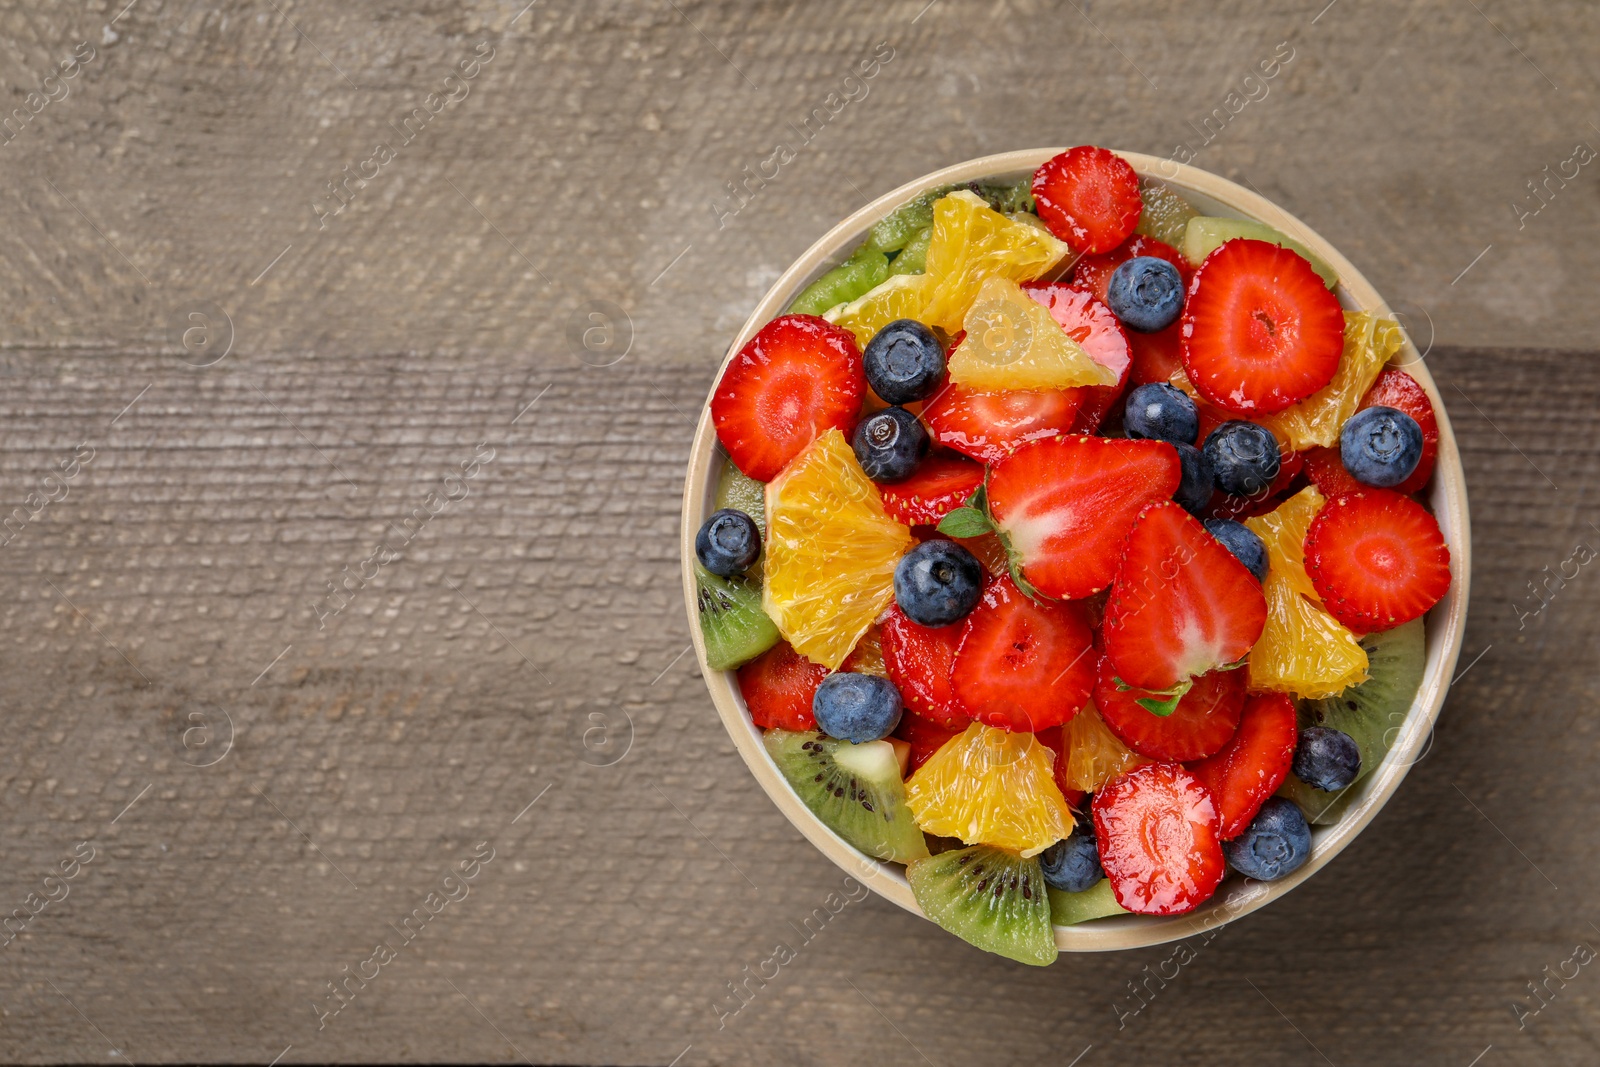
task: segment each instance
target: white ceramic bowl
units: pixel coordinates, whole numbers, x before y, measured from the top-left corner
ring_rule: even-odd
[[[1465,482],[1457,446],[1442,398],[1409,337],[1396,361],[1425,387],[1439,423],[1438,461],[1429,500],[1450,549],[1453,582],[1447,595],[1426,617],[1427,663],[1423,682],[1384,764],[1354,787],[1356,795],[1337,824],[1313,828],[1313,855],[1299,871],[1277,882],[1262,883],[1230,877],[1211,900],[1182,917],[1120,916],[1055,930],[1057,945],[1066,952],[1141,948],[1186,937],[1254,911],[1308,879],[1354,839],[1390,797],[1421,752],[1443,702],[1462,646],[1470,573],[1470,541]],[[878,893],[911,912],[921,915],[900,866],[869,859],[830,830],[796,797],[766,751],[745,707],[733,672],[709,670],[696,616],[693,540],[697,529],[711,512],[725,453],[719,448],[707,406],[700,414],[685,484],[681,534],[683,590],[697,654],[715,707],[748,767],[779,809],[820,851]],[[930,173],[881,197],[839,223],[790,266],[763,297],[728,348],[723,367],[765,323],[780,314],[806,285],[851,254],[875,222],[929,188],[975,180],[1006,180],[1029,174],[1062,148],[1016,151],[980,158]],[[1202,214],[1257,219],[1305,243],[1338,273],[1338,296],[1346,308],[1388,313],[1387,305],[1366,279],[1326,239],[1260,195],[1208,172],[1152,156],[1119,151],[1141,176],[1160,178],[1186,197]]]

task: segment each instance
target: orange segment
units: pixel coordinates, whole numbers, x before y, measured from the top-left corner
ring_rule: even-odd
[[[1321,599],[1304,568],[1304,541],[1309,526],[1326,501],[1315,486],[1309,486],[1268,514],[1246,519],[1245,525],[1263,539],[1268,553],[1269,568],[1286,579],[1297,592],[1320,605]]]
[[[1074,821],[1053,775],[1054,752],[1030,733],[1009,731],[974,723],[964,733],[939,748],[906,783],[907,803],[919,827],[928,833],[957,838],[968,844],[985,844],[1020,851],[1024,857],[1034,855],[1071,833]]]
[[[1378,318],[1367,312],[1345,311],[1344,348],[1338,368],[1329,384],[1307,398],[1283,411],[1256,419],[1297,451],[1314,446],[1332,446],[1338,443],[1341,426],[1356,410],[1384,366],[1403,344],[1403,335],[1396,321]]]
[[[954,334],[960,327],[985,280],[996,275],[1016,282],[1041,278],[1070,254],[1070,248],[1042,227],[1012,220],[988,207],[984,200],[964,189],[935,201],[932,236],[927,254],[925,277],[930,280],[931,296],[919,319]]]
[[[787,641],[802,655],[834,671],[893,598],[893,575],[896,564],[913,543],[910,530],[886,514],[875,484],[863,473],[841,431],[832,428],[793,460],[766,488],[767,535],[765,545],[763,608]]]
[[[1104,784],[1141,765],[1151,761],[1132,752],[1105,725],[1093,703],[1087,705],[1071,720],[1062,727],[1062,738],[1066,757],[1066,773],[1067,785],[1087,793],[1097,792]]]
[[[1116,385],[1118,374],[1093,359],[1055,320],[1047,308],[1027,295],[1015,282],[996,275],[984,279],[962,324],[967,336],[949,358],[949,374],[952,382],[975,389],[988,391],[1056,389],[1088,385]]]
[[[1290,693],[1300,698],[1327,698],[1367,678],[1367,656],[1354,634],[1325,611],[1304,569],[1304,541],[1306,532],[1325,500],[1313,485],[1300,492],[1266,515],[1247,519],[1245,524],[1265,541],[1270,565],[1264,588],[1269,612],[1261,637],[1248,656],[1249,687]]]
[[[1248,657],[1249,688],[1285,692],[1304,699],[1329,697],[1367,679],[1367,655],[1354,635],[1331,616],[1296,592],[1288,579],[1270,570],[1264,587],[1269,613],[1262,635]]]
[[[931,289],[931,279],[925,274],[915,275],[898,275],[891,277],[851,303],[840,305],[825,312],[822,317],[851,331],[863,350],[877,332],[890,322],[900,319],[920,319]]]

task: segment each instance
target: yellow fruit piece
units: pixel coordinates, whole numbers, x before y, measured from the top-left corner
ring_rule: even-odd
[[[851,331],[862,349],[886,324],[899,319],[921,319],[932,284],[928,274],[892,276],[853,302],[836,306],[824,313],[822,317]]]
[[[1012,732],[975,723],[932,755],[906,784],[907,803],[919,827],[927,833],[957,838],[968,844],[984,844],[1020,851],[1024,857],[1034,855],[1071,833],[1074,820],[1053,777],[1054,752],[1028,732]]]
[[[993,275],[984,281],[962,325],[967,335],[951,355],[948,364],[951,381],[979,390],[1030,390],[1116,384],[1118,374],[1093,359],[1060,326],[1045,307],[1030,297],[1013,281]]]
[[[1308,486],[1268,514],[1246,519],[1245,525],[1263,539],[1268,553],[1269,569],[1288,580],[1295,591],[1320,605],[1321,599],[1304,568],[1304,539],[1311,523],[1326,501],[1315,486]]]
[[[1256,419],[1297,451],[1314,446],[1332,446],[1338,443],[1341,426],[1352,415],[1384,366],[1403,344],[1403,335],[1397,321],[1378,318],[1369,313],[1345,311],[1344,349],[1338,368],[1327,386],[1286,410]]]
[[[898,562],[913,542],[909,529],[886,514],[875,484],[863,473],[841,431],[832,428],[801,452],[766,488],[767,531],[765,545],[763,608],[787,641],[804,656],[834,671],[893,598],[893,573]]]
[[[1087,705],[1071,720],[1062,727],[1063,746],[1067,757],[1066,780],[1070,786],[1088,793],[1098,792],[1104,784],[1141,765],[1152,761],[1131,751],[1107,727],[1092,703]]]
[[[841,666],[844,670],[881,677],[888,677],[882,650],[880,627],[873,623],[857,642],[854,648]]]
[[[1321,608],[1301,596],[1284,574],[1270,569],[1264,587],[1269,613],[1261,636],[1248,658],[1249,688],[1285,692],[1306,699],[1332,696],[1367,679],[1367,655],[1353,634]]]
[[[920,316],[921,321],[953,333],[960,329],[970,307],[986,279],[997,276],[1017,282],[1042,278],[1070,254],[1070,247],[1052,235],[1045,228],[1013,220],[991,209],[976,195],[963,189],[935,201],[932,235],[926,258],[926,275],[932,287],[930,300]]]

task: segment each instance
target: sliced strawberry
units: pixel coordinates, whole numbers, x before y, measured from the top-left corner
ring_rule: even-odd
[[[1349,493],[1361,492],[1369,488],[1352,477],[1343,465],[1340,449],[1336,447],[1315,447],[1304,452],[1304,472],[1326,500],[1332,500]]]
[[[737,467],[754,480],[769,481],[814,439],[831,427],[848,434],[862,405],[865,384],[860,353],[853,334],[814,315],[783,315],[766,324],[731,361],[718,384],[709,406],[719,439]]]
[[[988,486],[988,503],[998,529],[1005,536],[1027,582],[1046,596],[1069,599],[1085,598],[1106,587],[1115,575],[1123,539],[1141,508],[1152,501],[1168,498],[1180,487],[1181,468],[1177,452],[1170,444],[1151,440],[1117,440],[1077,435],[1029,443],[992,467]]]
[[[1165,701],[1163,694],[1122,686],[1108,657],[1102,655],[1099,659],[1093,697],[1096,707],[1109,729],[1133,751],[1153,759],[1179,762],[1204,758],[1221,749],[1235,734],[1245,697],[1246,680],[1244,670],[1216,670],[1201,676],[1180,700],[1175,711],[1164,718],[1149,709]]]
[[[1336,372],[1343,349],[1344,317],[1337,298],[1303,257],[1288,249],[1262,241],[1235,238],[1208,255],[1190,284],[1180,324],[1183,341],[1182,357],[1189,378],[1202,396],[1228,411],[1247,416],[1279,412],[1327,385]]]
[[[1214,492],[1205,513],[1206,517],[1215,518],[1239,519],[1265,514],[1275,509],[1281,502],[1305,465],[1305,453],[1285,452],[1281,454],[1279,473],[1264,492],[1255,495],[1235,496],[1219,492]]]
[[[941,727],[954,730],[964,729],[970,722],[970,718],[951,685],[951,672],[963,630],[961,624],[930,628],[911,621],[893,605],[880,624],[885,669],[899,690],[907,711]]]
[[[1077,811],[1083,811],[1083,801],[1086,794],[1072,785],[1066,774],[1066,754],[1062,732],[1062,728],[1058,726],[1035,732],[1035,737],[1054,752],[1053,776],[1069,807]]]
[[[1110,386],[1087,386],[1079,389],[1082,399],[1072,429],[1077,432],[1095,432],[1121,397],[1126,387],[1132,364],[1128,335],[1117,318],[1103,302],[1079,290],[1059,282],[1027,282],[1022,287],[1031,297],[1049,310],[1054,319],[1094,361],[1118,374],[1117,384]]]
[[[1189,769],[1206,787],[1217,804],[1220,838],[1230,840],[1245,830],[1264,802],[1283,784],[1292,764],[1297,738],[1296,708],[1292,699],[1284,693],[1263,693],[1250,696],[1245,702],[1237,732],[1228,744],[1209,758],[1189,765]]]
[[[931,722],[917,715],[902,715],[902,717],[892,736],[905,741],[910,747],[910,757],[906,777],[913,773],[944,744],[960,734],[962,730],[951,730]]]
[[[1132,354],[1132,366],[1130,381],[1133,386],[1156,382],[1169,383],[1183,370],[1181,351],[1181,321],[1153,333],[1133,333],[1128,335]]]
[[[781,641],[770,650],[738,669],[737,676],[740,690],[755,725],[764,728],[777,728],[796,731],[816,729],[812,706],[813,698],[821,682],[829,673],[826,668],[801,656],[786,642]]]
[[[1427,483],[1435,466],[1438,447],[1438,425],[1432,404],[1422,386],[1407,373],[1396,368],[1387,368],[1380,374],[1360,405],[1358,410],[1376,406],[1386,406],[1405,412],[1417,422],[1423,434],[1423,449],[1417,468],[1403,482],[1391,488],[1397,492],[1409,495],[1422,489]]]
[[[1225,862],[1218,835],[1217,807],[1204,785],[1182,767],[1168,763],[1146,764],[1112,781],[1093,798],[1092,811],[1100,859],[1119,905],[1137,914],[1170,915],[1189,912],[1212,896],[1225,874]]]
[[[1128,535],[1125,552],[1110,594],[1102,634],[1104,649],[1118,677],[1127,685],[1166,692],[1169,699],[1181,697],[1193,679],[1242,658],[1260,637],[1266,618],[1266,603],[1260,584],[1241,562],[1176,502],[1166,500],[1146,507]]]
[[[1143,208],[1137,174],[1125,160],[1104,148],[1079,145],[1053,157],[1038,169],[1031,184],[1039,215],[1053,234],[1077,251],[1088,254],[1106,252],[1118,246],[1132,234]]]
[[[879,492],[886,511],[897,520],[908,525],[935,525],[953,509],[962,505],[982,483],[985,472],[983,466],[961,456],[933,455],[924,459],[909,478],[901,482],[879,485]]]
[[[1066,389],[984,392],[949,384],[924,405],[923,416],[935,441],[981,462],[995,463],[1023,443],[1071,431],[1084,390]]]
[[[1350,630],[1361,634],[1389,630],[1422,615],[1441,599],[1450,586],[1450,555],[1436,518],[1414,500],[1391,490],[1364,488],[1361,492],[1345,495],[1326,505],[1311,523],[1305,539],[1305,569],[1328,611]]]
[[[953,689],[973,718],[990,726],[1016,731],[1035,731],[1069,721],[1088,701],[1094,675],[1092,632],[1075,605],[1036,602],[1021,593],[1008,577],[992,580],[977,607],[968,615],[952,673]]]
[[[1098,255],[1085,255],[1074,266],[1071,285],[1091,294],[1104,303],[1110,279],[1116,268],[1129,259],[1145,256],[1163,259],[1177,268],[1184,283],[1188,283],[1193,271],[1186,259],[1173,247],[1153,237],[1137,233],[1115,249]]]

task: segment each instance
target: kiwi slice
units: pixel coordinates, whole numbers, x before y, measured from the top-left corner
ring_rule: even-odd
[[[699,622],[705,645],[707,665],[714,670],[724,670],[739,666],[775,645],[779,639],[777,627],[762,610],[760,586],[744,578],[722,579],[696,565],[697,603]]]
[[[1423,679],[1426,662],[1424,621],[1418,618],[1392,630],[1363,637],[1359,640],[1368,657],[1368,680],[1333,697],[1305,702],[1300,709],[1300,726],[1327,726],[1350,735],[1361,751],[1361,766],[1356,783],[1377,769],[1399,735]],[[1280,793],[1297,802],[1313,825],[1327,825],[1338,821],[1353,797],[1353,785],[1335,793],[1313,789],[1291,774]]]
[[[1177,248],[1183,247],[1186,225],[1189,219],[1199,214],[1190,203],[1165,183],[1156,179],[1145,178],[1139,183],[1143,207],[1135,232],[1153,237]]]
[[[889,271],[889,262],[885,252],[862,245],[849,259],[827,272],[802,291],[788,309],[789,314],[819,315],[833,307],[856,300],[887,279]]]
[[[907,807],[899,760],[893,746],[885,740],[858,744],[831,739],[819,732],[795,732],[772,728],[763,735],[766,748],[797,795],[821,821],[862,852],[877,859],[905,863],[928,856],[925,840]]]
[[[749,477],[739,470],[736,465],[729,461],[725,464],[719,480],[715,501],[715,510],[728,508],[744,512],[754,520],[760,533],[765,537],[766,533],[765,508],[765,484]]]
[[[1250,220],[1216,217],[1199,216],[1189,219],[1186,224],[1181,251],[1190,264],[1198,267],[1210,253],[1228,241],[1239,237],[1263,241],[1287,248],[1306,258],[1314,270],[1331,289],[1336,285],[1338,278],[1332,268],[1317,256],[1304,244],[1263,223]]]
[[[1108,878],[1102,880],[1089,889],[1081,892],[1073,893],[1047,888],[1052,922],[1057,925],[1073,925],[1095,919],[1128,913],[1117,901]]]
[[[991,846],[977,845],[910,863],[906,873],[917,903],[926,916],[946,930],[979,948],[1028,965],[1043,966],[1052,963],[1058,955],[1051,922],[1051,907],[1038,859]]]

